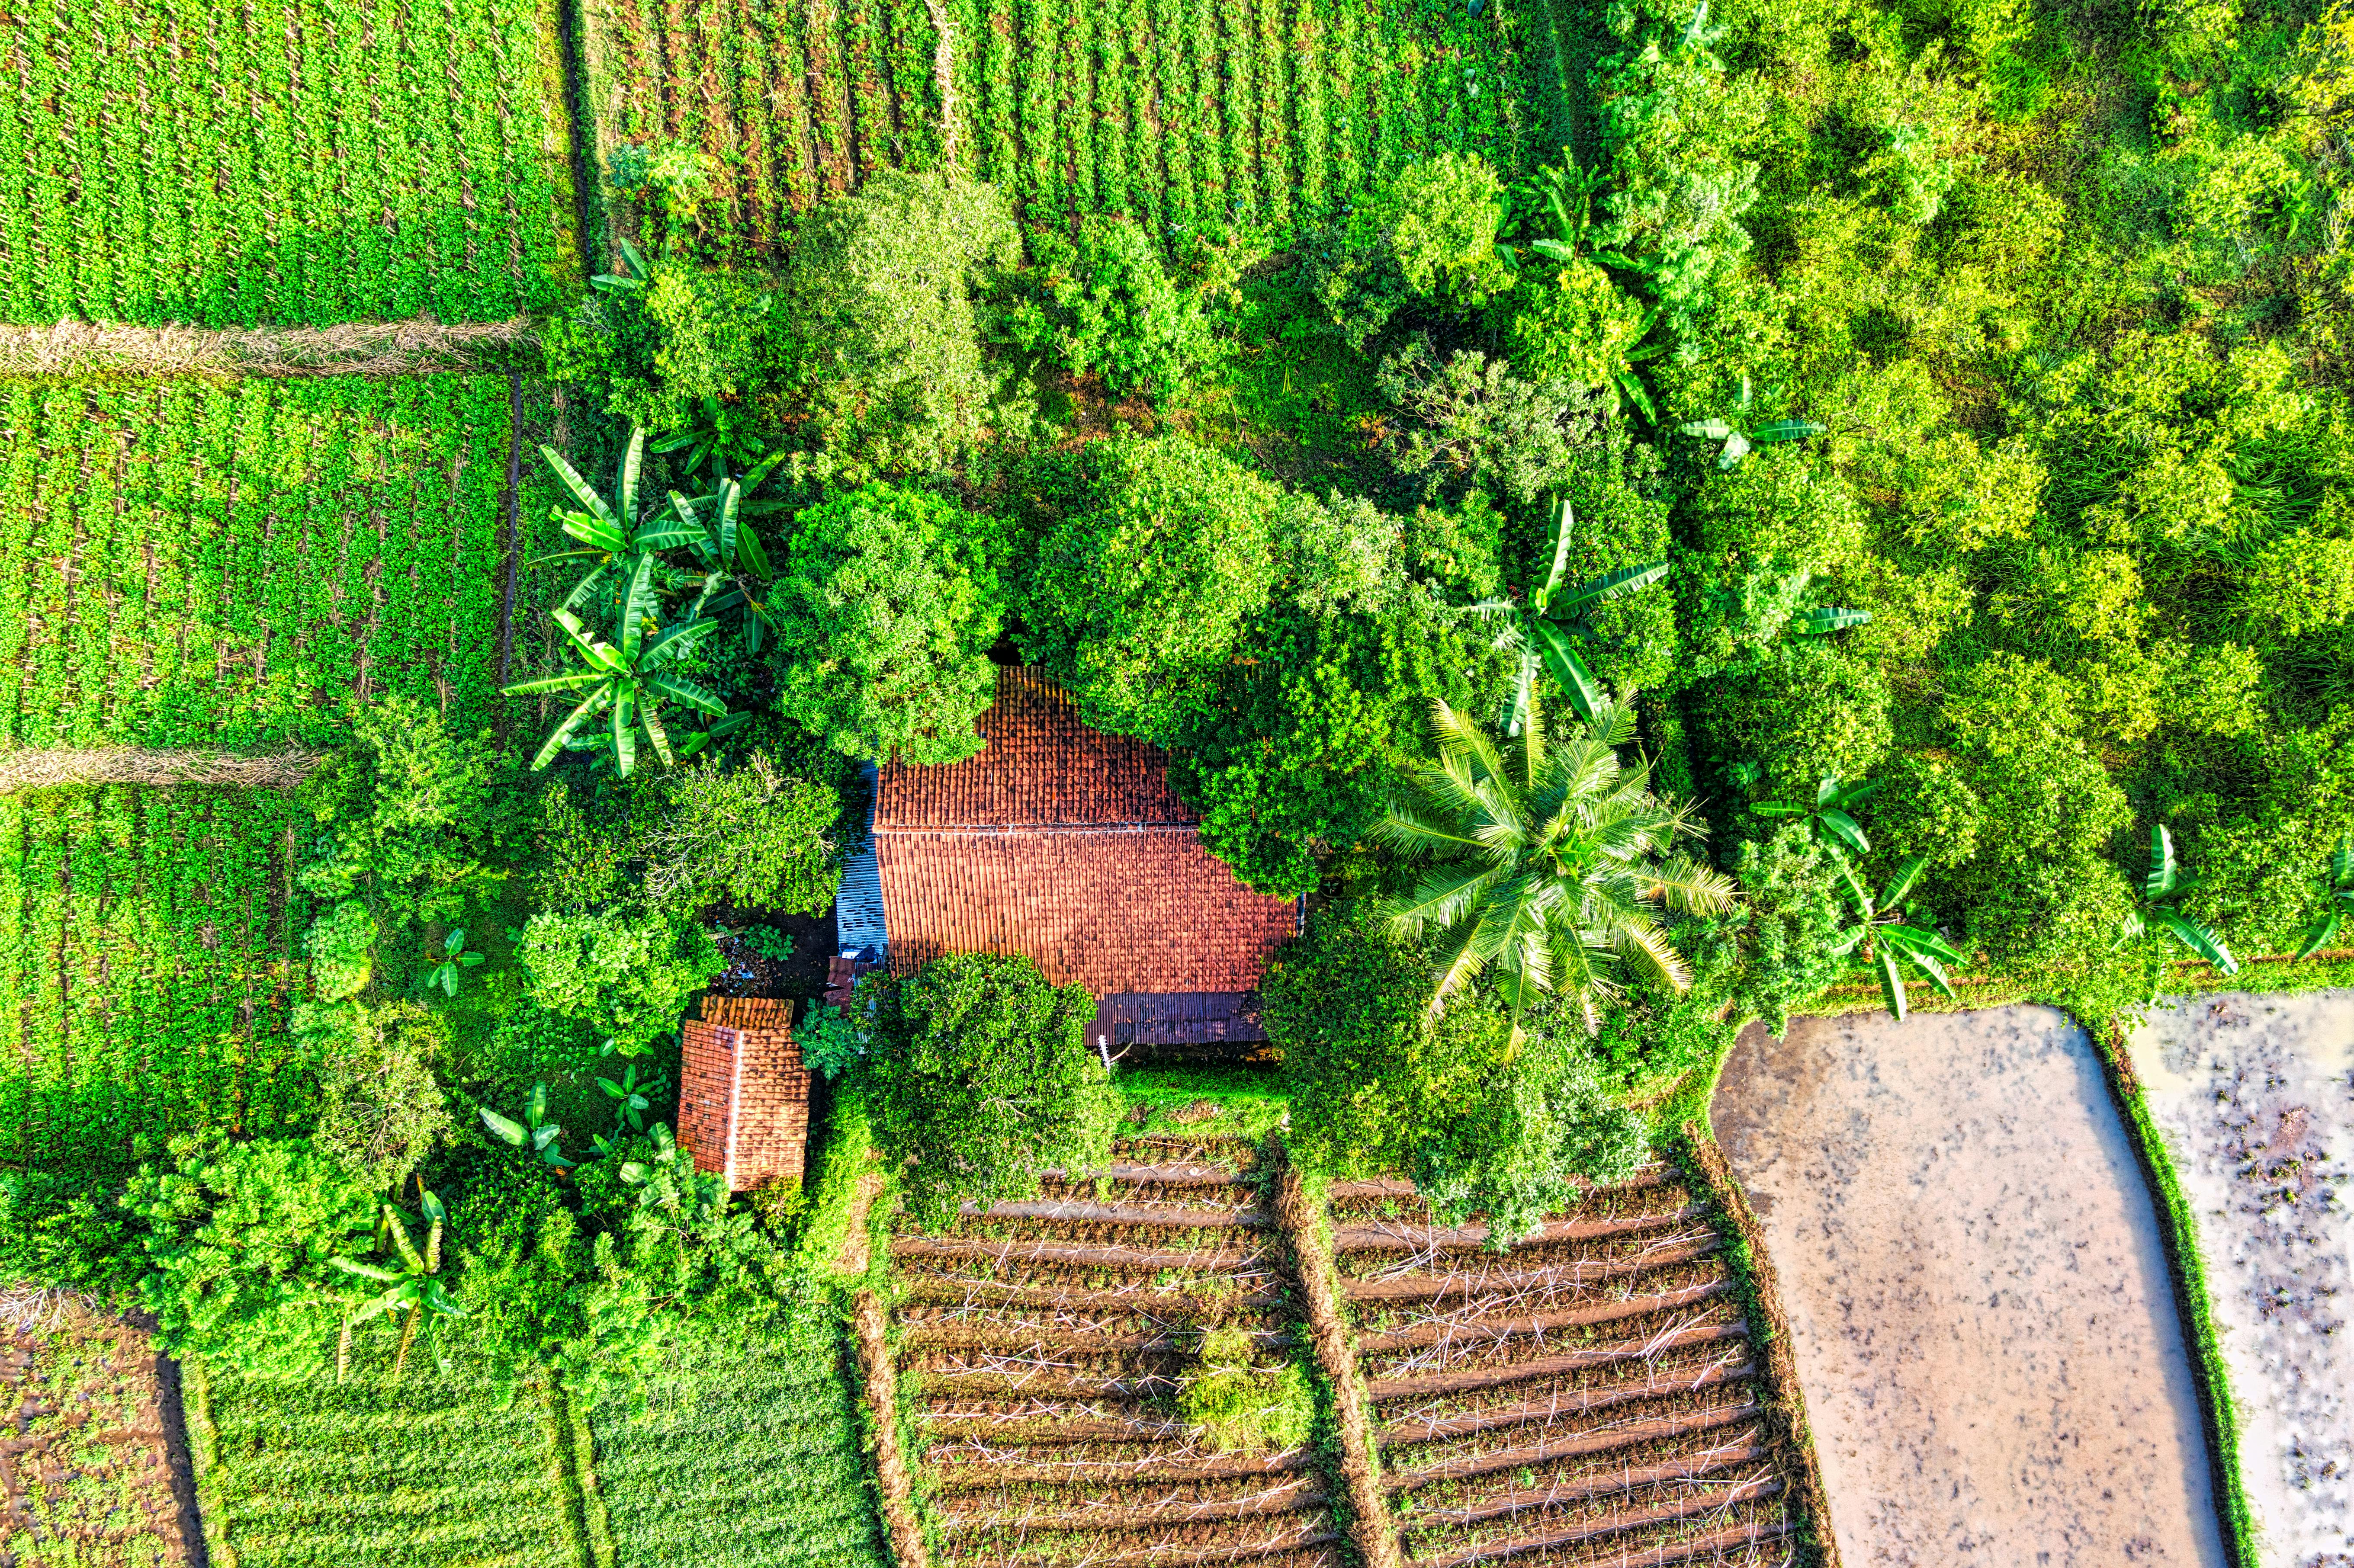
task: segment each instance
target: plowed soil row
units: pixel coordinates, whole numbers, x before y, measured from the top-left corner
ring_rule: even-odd
[[[1410,1563],[1424,1568],[1510,1561],[1512,1565],[1783,1563],[1795,1528],[1755,1382],[1755,1360],[1708,1204],[1663,1165],[1618,1188],[1596,1190],[1520,1244],[1494,1253],[1484,1225],[1441,1226],[1400,1183],[1357,1183],[1333,1191],[1332,1236],[1383,1458],[1383,1487]]]
[[[1182,1414],[1178,1396],[1201,1368],[1205,1332],[1239,1330],[1255,1365],[1277,1369],[1305,1352],[1294,1281],[1247,1144],[1130,1143],[1101,1179],[1051,1178],[1038,1200],[966,1213],[943,1234],[894,1237],[897,1367],[916,1385],[921,1462],[929,1476],[933,1563],[945,1565],[1084,1563],[1097,1568],[1248,1563],[1253,1568],[1335,1568],[1341,1538],[1321,1471],[1309,1451],[1218,1450]]]

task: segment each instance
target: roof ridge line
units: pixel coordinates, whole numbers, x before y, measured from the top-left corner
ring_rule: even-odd
[[[919,833],[960,834],[974,836],[1066,836],[1102,833],[1199,832],[1199,821],[1145,821],[1107,822],[1078,821],[1013,825],[985,823],[875,823],[870,830],[875,836]]]

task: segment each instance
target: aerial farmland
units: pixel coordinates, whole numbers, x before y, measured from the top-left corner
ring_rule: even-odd
[[[18,2],[0,31],[0,1352],[17,1429],[0,1447],[0,1568],[2347,1568],[2354,1557],[2354,1430],[2344,1354],[2354,1130],[2354,486],[2347,230],[2354,22],[2342,6],[2072,0],[454,0],[442,6]]]

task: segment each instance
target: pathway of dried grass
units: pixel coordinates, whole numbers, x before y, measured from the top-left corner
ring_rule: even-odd
[[[348,323],[323,328],[205,329],[175,326],[148,327],[69,322],[48,326],[0,326],[0,376],[185,376],[300,377],[347,375],[386,376],[477,368],[487,351],[516,347],[532,338],[529,318],[448,325],[422,317],[407,321]]]

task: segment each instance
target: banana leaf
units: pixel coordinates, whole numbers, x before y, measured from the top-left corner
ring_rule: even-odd
[[[1759,445],[1773,444],[1817,437],[1828,433],[1828,426],[1818,422],[1791,418],[1766,422],[1747,431],[1750,441]]]
[[[2208,927],[2170,907],[2160,906],[2150,910],[2151,918],[2200,957],[2213,964],[2226,975],[2237,973],[2238,964],[2216,935]]]
[[[2145,896],[2155,900],[2168,897],[2179,891],[2181,886],[2180,869],[2168,831],[2162,823],[2153,827],[2150,869],[2144,885]]]
[[[1822,810],[1819,814],[1823,826],[1839,841],[1858,853],[1869,853],[1869,842],[1860,826],[1852,817],[1841,810],[1833,808]]]
[[[2308,958],[2327,945],[2335,938],[2343,921],[2343,911],[2330,907],[2323,911],[2308,927],[2305,941],[2295,956],[2300,959]]]
[[[1917,883],[1926,866],[1926,855],[1915,855],[1911,857],[1899,867],[1883,892],[1881,902],[1882,907],[1893,907],[1899,905]]]
[[[1535,643],[1546,668],[1561,684],[1581,718],[1591,724],[1607,694],[1562,629],[1540,618],[1532,622]]]
[[[1885,946],[1875,947],[1872,957],[1886,1009],[1896,1021],[1903,1022],[1907,1014],[1907,998],[1904,980],[1893,951]]]
[[[621,519],[601,496],[552,447],[543,443],[538,447],[542,455],[584,509],[618,534],[626,535],[626,528]]]
[[[1822,635],[1869,622],[1872,617],[1869,611],[1844,608],[1817,608],[1797,611],[1793,620],[1794,628],[1802,635]]]
[[[1664,577],[1670,569],[1670,564],[1663,560],[1627,567],[1590,579],[1573,589],[1561,606],[1550,612],[1557,616],[1568,616],[1587,605],[1600,602],[1638,590]]]

